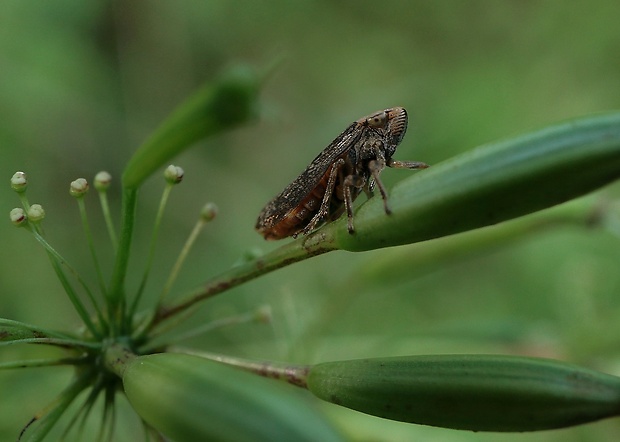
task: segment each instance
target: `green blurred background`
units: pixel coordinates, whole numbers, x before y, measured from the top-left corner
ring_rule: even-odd
[[[68,194],[68,182],[106,169],[118,179],[129,156],[170,111],[201,84],[239,62],[263,68],[282,55],[284,60],[266,83],[261,96],[261,118],[253,124],[200,144],[174,161],[187,171],[183,185],[175,189],[165,220],[147,296],[156,296],[203,203],[213,200],[220,208],[220,216],[206,229],[173,291],[179,294],[227,268],[247,254],[278,247],[253,232],[254,220],[264,204],[287,184],[351,121],[379,109],[399,105],[410,110],[410,129],[395,158],[436,163],[481,144],[572,117],[620,107],[620,4],[615,0],[575,1],[307,1],[102,1],[59,0],[22,2],[5,0],[0,6],[0,171],[5,180],[0,199],[8,221],[0,224],[0,316],[58,329],[80,325],[43,252],[26,232],[12,228],[7,212],[19,204],[7,183],[17,169],[29,173],[29,200],[47,208],[46,232],[52,244],[90,280],[95,281],[75,204]],[[302,362],[403,354],[467,352],[515,353],[554,357],[620,375],[618,238],[603,229],[564,228],[528,236],[511,245],[461,261],[405,271],[398,281],[378,275],[359,284],[359,276],[370,274],[377,263],[401,262],[404,247],[360,254],[333,253],[279,271],[230,291],[205,305],[183,328],[269,305],[273,312],[273,323],[232,326],[192,341],[191,345],[235,355]],[[325,410],[358,441],[613,441],[620,437],[620,420],[615,419],[572,429],[534,434],[503,435],[460,432],[391,422],[326,405]],[[24,423],[60,390],[71,374],[70,369],[0,372],[0,440],[13,440]],[[139,198],[139,222],[128,286],[136,287],[143,268],[149,234],[163,183],[151,178]],[[110,272],[111,254],[94,194],[87,203],[107,276]],[[133,440],[140,431],[136,419],[122,417],[119,440]],[[41,354],[42,349],[2,348],[0,361]],[[390,169],[383,176],[388,188],[411,172]],[[119,216],[119,180],[110,194],[114,216]],[[611,199],[620,192],[613,186],[602,193]]]

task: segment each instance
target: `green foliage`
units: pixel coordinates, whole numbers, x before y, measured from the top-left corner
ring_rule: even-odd
[[[93,330],[138,352],[155,351],[149,344],[174,341],[175,336],[196,336],[195,329],[210,332],[190,341],[191,347],[251,358],[309,363],[394,355],[464,353],[524,354],[574,362],[601,372],[617,374],[619,300],[617,185],[606,186],[618,177],[618,113],[591,114],[620,107],[617,83],[620,59],[611,55],[618,42],[618,2],[607,0],[561,6],[542,2],[417,2],[383,5],[364,1],[353,4],[242,3],[185,1],[174,3],[108,5],[73,1],[42,4],[15,1],[3,5],[0,145],[3,150],[2,176],[24,169],[30,177],[29,197],[46,204],[45,230],[57,267],[62,259],[74,263],[82,281],[106,295],[107,310],[88,319],[90,331],[75,330],[80,322],[40,250],[7,222],[0,227],[5,255],[0,264],[0,315],[28,322],[3,322],[0,327],[0,368],[70,365],[79,369],[0,371],[0,389],[9,400],[0,402],[0,439],[13,440],[34,412],[43,417],[25,432],[36,440],[59,419],[61,429],[82,406],[68,439],[76,433],[98,435],[100,419],[111,434],[110,392],[118,391],[119,379],[98,365],[107,348]],[[425,161],[433,167],[421,172],[386,170],[383,174],[394,213],[386,217],[379,198],[356,201],[356,236],[349,235],[342,219],[306,237],[278,244],[265,244],[252,228],[259,209],[353,119],[377,109],[397,105],[406,106],[413,120],[395,159]],[[89,215],[101,269],[88,265],[89,254],[63,189],[77,176],[90,176],[102,168],[123,179],[124,191],[113,181],[109,194],[114,221],[123,196],[119,252],[105,244],[103,221]],[[512,436],[450,431],[377,419],[323,402],[321,411],[353,440],[402,440],[507,441]],[[184,192],[174,192],[152,263],[144,241],[156,216],[150,177],[174,157],[185,170]],[[157,304],[169,268],[203,199],[217,202],[219,213],[164,303]],[[196,384],[163,384],[182,393],[218,385],[233,387],[238,377],[227,366],[192,372],[192,360],[164,355],[174,372],[190,369]],[[523,441],[617,440],[617,418],[564,431],[517,435]],[[289,58],[268,82],[246,68],[215,74],[232,59],[252,59],[259,66],[283,48]],[[143,436],[128,405],[120,400],[114,441],[137,440]],[[153,406],[151,383],[139,378],[144,416],[165,410]],[[271,306],[272,326],[247,320],[258,303]],[[308,398],[277,396],[272,396],[294,405],[281,412],[297,419]],[[136,317],[129,301],[140,291],[144,267],[147,262],[151,273]],[[242,127],[254,118],[259,85],[264,101],[261,124]],[[507,220],[568,201],[603,187],[597,194],[515,220]],[[166,119],[171,110],[195,89],[199,78],[209,82]],[[63,287],[78,286],[77,306],[83,293],[64,266]],[[0,188],[0,202],[17,201],[7,188]],[[209,149],[183,150],[206,137]],[[47,437],[58,441],[62,432],[56,426]],[[493,430],[490,410],[480,420]],[[327,421],[312,409],[318,428]],[[90,300],[77,310],[93,312]],[[209,300],[196,315],[195,302]],[[88,395],[81,404],[84,387],[94,387]],[[345,252],[379,249],[365,255]],[[501,137],[506,140],[470,149]],[[222,129],[241,128],[223,135]]]

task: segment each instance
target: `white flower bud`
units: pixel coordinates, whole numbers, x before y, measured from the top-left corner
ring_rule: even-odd
[[[164,176],[167,182],[173,184],[177,184],[181,182],[183,178],[184,174],[184,170],[180,167],[172,165],[169,165],[164,172]]]
[[[10,211],[10,219],[12,223],[16,226],[20,226],[24,225],[27,221],[27,217],[24,210],[21,208],[15,208]]]
[[[106,191],[109,187],[111,183],[112,177],[107,171],[100,171],[95,175],[94,182],[94,186],[96,190],[101,191]]]
[[[81,197],[88,192],[89,186],[87,180],[83,178],[79,178],[71,183],[70,188],[70,194],[76,198]]]
[[[44,219],[45,215],[45,212],[41,205],[38,204],[34,204],[29,207],[27,214],[28,218],[29,219],[33,222],[38,222]]]
[[[11,181],[11,185],[12,189],[19,193],[24,192],[26,189],[28,184],[26,175],[24,172],[20,172],[18,171],[12,176]]]

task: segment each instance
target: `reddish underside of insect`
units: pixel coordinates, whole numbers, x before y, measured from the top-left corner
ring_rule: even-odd
[[[415,169],[422,169],[428,167],[425,163],[417,162],[392,160],[392,156],[407,130],[407,112],[401,106],[374,113],[360,119],[353,123],[313,160],[311,164],[280,194],[267,204],[258,217],[256,228],[267,240],[282,239],[291,236],[296,237],[299,233],[308,234],[323,222],[337,219],[346,211],[348,219],[348,232],[354,234],[352,203],[363,190],[370,197],[375,186],[379,189],[384,201],[385,210],[387,214],[391,213],[388,204],[386,191],[379,176],[384,167]]]

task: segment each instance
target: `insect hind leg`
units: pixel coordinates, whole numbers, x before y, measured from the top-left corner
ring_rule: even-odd
[[[311,219],[307,226],[301,231],[305,235],[314,230],[318,223],[325,218],[329,211],[330,202],[333,195],[338,175],[341,169],[345,163],[344,159],[340,158],[332,166],[326,187],[325,193],[318,211]]]

